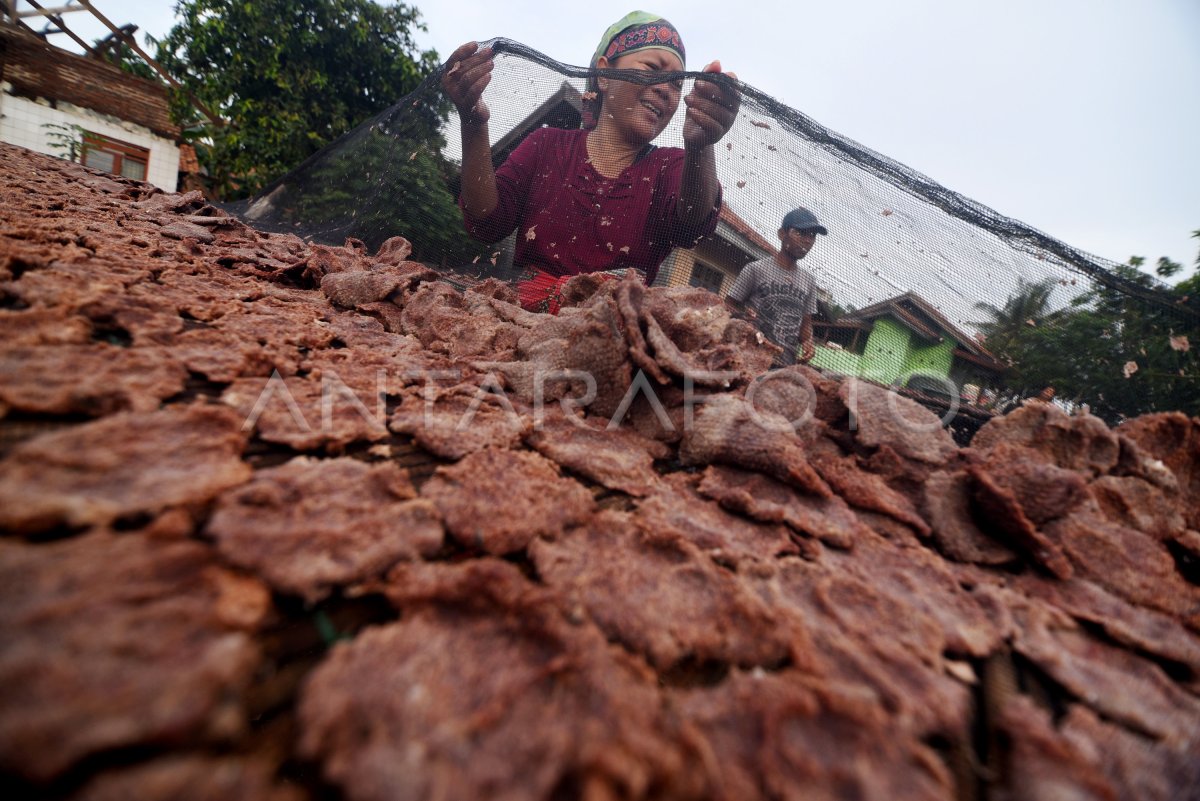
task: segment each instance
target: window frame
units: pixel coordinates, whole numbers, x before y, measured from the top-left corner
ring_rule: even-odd
[[[725,274],[718,268],[695,258],[688,281],[690,286],[709,290],[719,295],[724,284]],[[713,278],[717,279],[715,288],[709,285]]]
[[[113,159],[112,169],[106,171],[111,174],[127,177],[122,173],[126,160],[142,164],[142,178],[131,178],[131,180],[148,181],[150,153],[150,149],[85,130],[82,136],[82,146],[80,162],[86,166],[93,166],[87,164],[88,155],[93,152],[102,152],[111,155]]]

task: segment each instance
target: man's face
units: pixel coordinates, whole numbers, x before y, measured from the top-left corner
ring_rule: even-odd
[[[785,256],[794,260],[803,259],[814,245],[817,234],[814,230],[803,231],[793,228],[789,228],[780,230],[781,248]]]

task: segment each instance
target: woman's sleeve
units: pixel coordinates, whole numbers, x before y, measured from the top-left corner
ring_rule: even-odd
[[[538,129],[527,135],[495,173],[498,198],[498,205],[489,216],[479,219],[471,218],[464,209],[461,192],[459,202],[466,230],[477,240],[490,243],[502,240],[514,230],[524,213],[534,174],[542,154],[547,129]]]
[[[682,149],[673,149],[675,152],[660,173],[652,215],[661,229],[669,232],[670,245],[691,249],[702,238],[714,232],[718,224],[720,211],[723,201],[723,189],[719,187],[715,204],[706,216],[696,224],[686,225],[679,218],[678,211],[684,167],[684,153]]]

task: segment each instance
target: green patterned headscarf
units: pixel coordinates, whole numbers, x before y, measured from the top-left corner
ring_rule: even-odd
[[[612,25],[606,30],[592,58],[589,66],[595,67],[600,57],[605,56],[611,61],[626,53],[641,49],[658,49],[675,53],[686,69],[686,52],[679,33],[671,23],[657,14],[641,11],[633,11]]]
[[[672,24],[659,15],[642,11],[635,11],[626,15],[608,28],[602,37],[589,65],[595,68],[600,57],[605,56],[610,62],[627,53],[644,49],[660,49],[675,54],[686,68],[686,53],[681,37]],[[601,103],[597,78],[593,77],[588,79],[583,112],[583,127],[587,129],[594,128],[597,122]]]

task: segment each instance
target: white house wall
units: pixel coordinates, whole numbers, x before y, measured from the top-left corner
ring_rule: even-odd
[[[78,125],[95,134],[146,148],[150,153],[147,174],[147,181],[168,192],[176,191],[178,182],[179,148],[173,141],[154,134],[148,128],[60,101],[55,108],[42,99],[35,101],[9,94],[7,85],[0,85],[0,140],[38,152],[61,157],[64,153],[52,146],[54,140],[49,136],[55,129],[47,129],[45,125]]]

